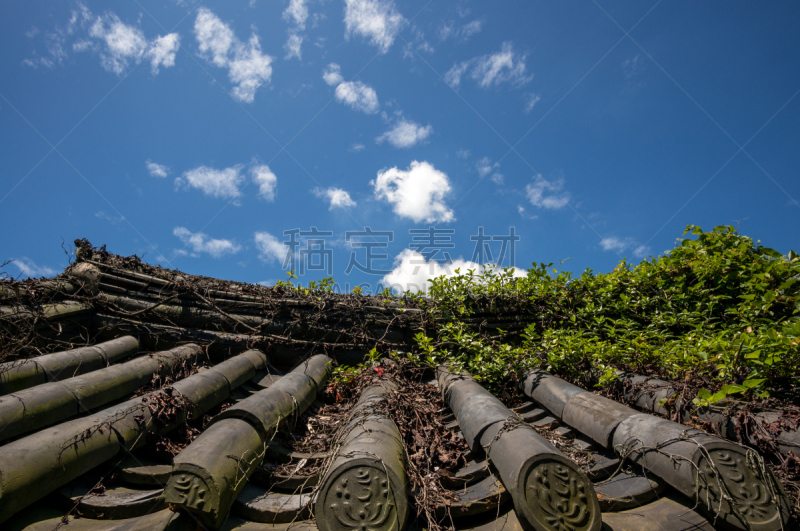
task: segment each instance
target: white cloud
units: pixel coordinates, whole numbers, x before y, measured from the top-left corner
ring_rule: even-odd
[[[633,248],[632,253],[638,258],[643,258],[650,253],[650,248],[644,245],[638,245],[633,238],[621,238],[614,236],[603,238],[600,242],[601,248],[605,251],[612,251],[617,253],[621,253],[629,249]]]
[[[184,227],[176,227],[173,231],[173,235],[178,237],[186,246],[190,246],[195,255],[202,253],[210,254],[213,258],[218,258],[227,254],[233,254],[237,253],[241,250],[241,246],[232,242],[231,240],[210,238],[205,234],[201,232],[193,233]]]
[[[72,48],[74,52],[80,53],[95,49],[95,43],[87,39],[83,39],[77,41],[73,43]]]
[[[289,34],[289,36],[284,48],[286,51],[285,59],[297,58],[298,60],[302,59],[301,49],[303,40],[303,37],[295,33]]]
[[[242,196],[241,186],[245,182],[245,177],[242,172],[245,166],[241,163],[231,167],[223,169],[217,169],[206,166],[201,166],[185,172],[182,176],[175,179],[176,189],[183,186],[201,190],[205,194],[216,198],[231,199],[236,199]],[[254,164],[250,167],[249,172],[253,183],[257,184],[259,196],[268,201],[274,201],[277,184],[277,178],[267,165]],[[239,205],[238,201],[233,204]]]
[[[500,165],[497,163],[492,164],[490,159],[488,157],[484,157],[477,161],[475,165],[479,175],[481,178],[485,177],[492,172],[496,168]]]
[[[229,61],[228,56],[231,49],[238,40],[229,26],[225,24],[215,15],[209,10],[205,8],[201,8],[198,13],[195,23],[194,31],[201,53],[206,54],[206,58],[212,62],[215,66],[222,67],[226,67]]]
[[[623,241],[622,239],[615,237],[607,237],[600,240],[600,245],[604,251],[608,251],[621,252],[629,247],[630,243],[629,241]]]
[[[336,87],[335,94],[336,99],[341,103],[345,104],[356,110],[369,114],[374,114],[378,112],[379,108],[379,103],[377,95],[374,89],[359,81],[341,83]]]
[[[399,148],[408,148],[412,147],[418,143],[424,141],[432,134],[433,130],[432,125],[423,126],[410,120],[400,118],[396,123],[393,128],[376,138],[376,142],[380,144],[387,140],[393,146]]]
[[[463,26],[459,31],[459,35],[462,39],[466,40],[478,33],[482,30],[483,24],[482,20],[475,20]]]
[[[101,52],[101,60],[104,68],[119,75],[123,73],[128,66],[128,61],[139,62],[143,56],[147,46],[147,41],[142,31],[138,28],[126,25],[112,12],[103,17],[99,17],[89,30],[89,35],[94,38],[103,40],[106,45],[105,51]]]
[[[147,160],[146,165],[148,171],[152,177],[166,178],[170,171],[169,167]]]
[[[504,42],[500,52],[485,55],[463,62],[455,64],[445,75],[445,80],[452,88],[457,89],[460,85],[462,77],[469,71],[469,76],[478,83],[481,88],[488,88],[506,82],[520,86],[530,81],[533,77],[525,75],[525,65],[526,55],[515,54],[511,42]]]
[[[205,166],[201,166],[186,172],[175,180],[176,188],[184,185],[201,190],[206,194],[217,198],[234,199],[241,196],[241,192],[239,188],[244,179],[241,173],[243,165],[236,165],[229,168],[219,170]]]
[[[453,38],[466,42],[469,38],[483,30],[483,22],[480,20],[474,20],[456,29],[456,25],[454,21],[450,21],[442,25],[439,29],[439,37],[441,41],[445,41],[452,37]]]
[[[640,55],[637,55],[624,61],[622,65],[624,73],[624,78],[629,79],[640,73],[643,68],[643,62]]]
[[[282,14],[285,21],[292,23],[298,29],[305,29],[305,24],[309,14],[307,4],[307,0],[290,0],[289,4]]]
[[[145,55],[151,62],[151,72],[156,75],[159,71],[159,66],[163,66],[166,68],[174,66],[177,52],[180,47],[180,36],[176,33],[172,33],[158,38],[154,40]]]
[[[202,56],[208,61],[221,68],[227,68],[230,81],[236,85],[232,91],[234,98],[247,103],[253,103],[256,90],[262,85],[270,81],[272,73],[272,57],[262,53],[258,37],[254,32],[246,45],[235,36],[232,29],[207,8],[200,8],[194,25],[194,31]]]
[[[345,82],[341,72],[341,66],[335,63],[330,63],[323,71],[323,78],[326,83],[331,86],[336,86],[335,93],[335,97],[339,102],[347,105],[354,109],[369,114],[377,113],[379,109],[379,103],[377,95],[373,88],[359,81],[355,81]]]
[[[531,112],[536,104],[540,101],[541,97],[538,95],[530,93],[532,94],[526,94],[525,99],[525,104],[524,111],[526,114]]]
[[[297,58],[298,60],[302,59],[301,49],[304,37],[299,33],[305,29],[309,13],[308,11],[307,0],[290,0],[289,4],[283,13],[283,17],[290,25],[289,36],[284,47],[286,51],[285,59]]]
[[[451,21],[442,25],[439,29],[439,37],[441,41],[445,41],[452,36],[455,32],[454,23]]]
[[[330,63],[323,71],[323,79],[328,85],[333,86],[341,84],[345,80],[341,74],[341,66],[335,63]]]
[[[355,34],[369,39],[370,44],[378,47],[382,53],[388,52],[396,37],[406,22],[403,16],[396,11],[393,0],[345,0],[345,37],[349,39],[350,35]]]
[[[166,68],[174,66],[175,62],[175,57],[180,45],[180,36],[176,33],[167,34],[148,42],[140,28],[123,23],[115,13],[108,13],[103,16],[97,18],[88,30],[89,36],[102,42],[105,46],[99,48],[102,66],[108,71],[121,75],[128,68],[129,63],[138,64],[142,59],[146,58],[150,60],[152,74],[158,74],[160,65]],[[78,41],[73,46],[73,51],[85,51],[93,48],[93,44],[88,41]]]
[[[463,62],[459,64],[456,64],[445,74],[444,78],[445,82],[453,88],[456,89],[460,86],[461,79],[464,74],[469,67],[469,62]]]
[[[79,3],[78,10],[71,11],[71,17],[68,23],[64,28],[57,25],[53,31],[48,31],[44,33],[45,47],[49,56],[39,56],[35,49],[33,52],[33,57],[24,59],[22,63],[33,68],[37,68],[41,66],[52,68],[57,64],[62,64],[68,55],[65,50],[67,46],[67,40],[73,36],[78,30],[85,30],[92,17],[91,13],[84,5]],[[34,38],[39,32],[37,27],[37,31],[31,30],[30,34],[25,34],[30,38]]]
[[[27,258],[23,258],[19,259],[13,259],[12,263],[20,270],[21,274],[27,277],[32,278],[45,276],[50,277],[56,275],[59,271],[46,266],[40,266],[36,264],[31,260]]]
[[[363,151],[365,148],[364,144],[358,143],[351,145],[350,151],[357,153]]]
[[[479,274],[488,268],[477,263],[459,258],[448,264],[441,264],[433,260],[429,262],[417,251],[410,249],[404,249],[395,258],[393,264],[393,270],[382,278],[381,283],[396,290],[403,291],[421,292],[426,293],[432,284],[428,280],[442,276],[451,277],[456,276],[455,270],[459,268],[460,274],[466,274],[469,269],[473,269]],[[513,277],[524,277],[527,273],[524,269],[514,268]]]
[[[125,220],[124,216],[120,216],[118,217],[114,216],[110,216],[103,211],[99,211],[95,213],[95,217],[107,221],[112,224],[115,225]]]
[[[428,162],[413,161],[407,170],[401,170],[396,167],[379,171],[376,179],[369,183],[373,185],[376,198],[388,201],[393,204],[393,210],[399,216],[409,218],[416,222],[447,222],[454,221],[454,215],[444,202],[444,198],[451,190],[450,183],[446,174],[436,169]]]
[[[252,34],[248,46],[240,48],[235,57],[229,64],[229,77],[233,83],[238,85],[233,89],[233,96],[243,102],[252,103],[257,89],[265,82],[270,80],[272,69],[270,65],[272,60],[270,56],[261,53],[258,37]]]
[[[287,257],[288,247],[271,234],[267,232],[256,232],[254,235],[254,241],[259,253],[259,258],[265,261],[277,262],[281,262]]]
[[[407,41],[403,49],[403,58],[413,58],[416,51],[430,54],[434,53],[434,49],[431,45],[425,38],[423,31],[415,26],[411,29],[415,37],[411,40]]]
[[[259,189],[259,195],[264,199],[268,201],[274,201],[275,195],[275,189],[277,185],[277,178],[267,165],[258,165],[251,168],[250,172],[254,183],[258,185]]]
[[[491,180],[497,184],[502,185],[504,181],[504,175],[493,171],[500,166],[499,163],[492,163],[488,157],[484,157],[477,161],[475,165],[480,177],[483,178],[491,174]]]
[[[470,151],[466,149],[460,149],[456,151],[456,156],[461,159],[465,160],[470,157]]]
[[[563,191],[564,183],[563,179],[559,179],[554,181],[547,181],[538,173],[534,178],[534,183],[528,184],[526,188],[526,194],[532,205],[542,208],[549,209],[560,209],[567,205],[569,201],[569,192]]]
[[[357,204],[351,197],[347,191],[337,188],[332,187],[327,189],[315,188],[312,192],[318,197],[323,197],[330,201],[329,211],[336,207],[340,208],[355,207]]]

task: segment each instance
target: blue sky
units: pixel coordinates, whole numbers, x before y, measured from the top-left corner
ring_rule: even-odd
[[[524,269],[534,262],[564,262],[563,269],[609,271],[623,256],[634,262],[670,249],[686,225],[712,226],[739,222],[741,231],[784,253],[798,248],[800,140],[800,7],[796,2],[582,1],[263,0],[212,2],[134,0],[129,2],[5,2],[0,9],[0,129],[2,258],[16,260],[4,269],[14,276],[54,275],[68,263],[60,244],[83,237],[116,253],[144,255],[145,261],[198,274],[267,284],[286,277],[288,230],[298,232],[294,258],[303,283],[331,275],[347,290],[358,284],[422,286],[428,276],[499,259],[503,238],[514,232],[514,266]],[[487,237],[483,254],[475,254],[479,226]],[[368,227],[382,236],[348,235]],[[435,227],[435,242],[417,231]],[[330,236],[308,236],[313,227]]]

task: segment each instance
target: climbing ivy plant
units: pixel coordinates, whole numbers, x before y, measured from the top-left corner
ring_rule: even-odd
[[[509,269],[459,272],[457,276],[431,279],[430,306],[436,318],[436,337],[417,336],[420,361],[430,364],[446,362],[462,366],[494,388],[528,368],[538,366],[586,385],[608,385],[615,379],[618,368],[677,380],[695,376],[710,387],[697,394],[702,406],[733,394],[746,397],[774,395],[796,401],[800,359],[800,257],[792,251],[786,256],[738,233],[732,226],[721,226],[707,232],[690,225],[673,250],[635,265],[622,260],[611,273],[598,273],[588,269],[579,275],[553,268],[553,264],[534,264],[523,277]],[[471,331],[463,322],[478,315],[488,320],[499,313],[516,315],[529,324],[521,335],[498,330],[492,336]]]

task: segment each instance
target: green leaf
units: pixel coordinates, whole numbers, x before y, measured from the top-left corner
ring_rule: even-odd
[[[746,392],[748,388],[742,385],[734,384],[730,384],[723,386],[720,392],[724,392],[728,395],[741,393]]]
[[[700,399],[707,400],[712,396],[711,392],[709,390],[705,389],[702,389],[698,390],[697,395]]]
[[[711,396],[711,398],[707,401],[712,404],[716,403],[724,399],[729,395],[723,391],[720,391]]]
[[[744,381],[742,385],[747,388],[750,389],[760,386],[762,383],[766,381],[766,379],[762,378],[758,378],[760,379],[749,379]]]

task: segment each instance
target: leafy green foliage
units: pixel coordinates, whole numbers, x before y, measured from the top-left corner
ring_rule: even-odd
[[[293,290],[306,295],[314,293],[332,293],[336,284],[332,277],[326,277],[319,281],[309,281],[307,287],[303,288],[302,283],[297,283],[297,285],[292,285],[292,280],[298,278],[294,271],[288,271],[289,280],[287,281],[280,280],[275,283],[275,288],[283,288],[289,290]]]
[[[480,337],[477,333],[470,331],[464,323],[456,321],[442,325],[439,329],[439,337],[437,342],[419,332],[415,338],[419,346],[418,363],[434,367],[444,364],[454,369],[466,370],[496,394],[501,394],[506,382],[538,364],[536,359],[526,353],[525,349],[505,343],[488,341]]]
[[[353,380],[366,370],[378,364],[381,357],[381,355],[374,347],[370,352],[365,355],[365,360],[356,366],[342,365],[338,365],[334,367],[331,382],[338,384],[347,383]]]
[[[422,354],[429,363],[448,361],[464,366],[494,386],[509,374],[537,364],[572,380],[591,385],[608,385],[615,379],[617,368],[676,379],[700,375],[714,391],[705,390],[697,406],[712,404],[728,396],[746,397],[773,395],[796,398],[795,381],[800,365],[800,257],[792,251],[786,256],[738,233],[732,226],[715,227],[710,233],[690,225],[684,233],[694,237],[680,239],[672,251],[634,266],[623,260],[610,274],[587,270],[578,276],[551,268],[553,264],[534,264],[525,277],[515,276],[511,270],[468,272],[454,277],[433,279],[430,294],[440,321],[437,340],[418,338]],[[513,312],[529,323],[521,338],[509,334],[489,340],[467,330],[459,321],[472,315],[490,315]]]

